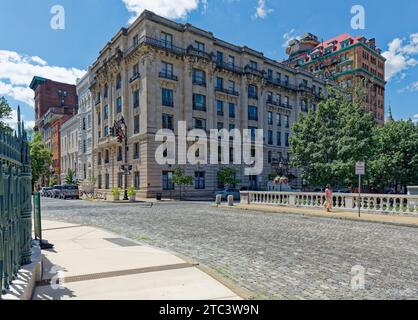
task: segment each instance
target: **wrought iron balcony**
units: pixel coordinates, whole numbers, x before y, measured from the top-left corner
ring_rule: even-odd
[[[244,69],[244,72],[248,74],[252,74],[257,76],[260,77],[264,77],[266,72],[262,70],[259,70],[250,66],[251,65],[246,65]]]
[[[219,87],[215,87],[215,92],[220,92],[228,94],[228,95],[239,96],[239,92],[236,91],[231,89],[223,88]]]
[[[206,81],[201,79],[193,79],[193,85],[196,85],[206,87]]]
[[[100,96],[98,96],[95,101],[95,105],[101,104],[100,103],[101,101]]]
[[[164,72],[160,72],[159,75],[160,78],[163,78],[175,81],[178,81],[178,77],[172,74],[171,72],[163,71]]]
[[[223,69],[228,71],[236,73],[241,74],[243,73],[243,69],[234,65],[235,64],[228,63],[221,61],[217,60],[216,62],[217,68]]]
[[[199,57],[207,60],[211,60],[213,59],[213,55],[205,51],[197,49],[190,45],[187,49],[186,52],[187,56],[188,55]]]
[[[175,46],[170,42],[165,41],[146,36],[144,36],[139,39],[137,43],[135,43],[129,48],[125,51],[125,56],[129,55],[131,53],[138,47],[143,44],[145,44],[161,49],[180,55],[184,55],[186,54],[186,50],[182,48]]]

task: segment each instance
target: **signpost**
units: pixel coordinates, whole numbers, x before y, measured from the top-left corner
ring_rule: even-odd
[[[359,190],[358,188],[359,195],[357,203],[358,209],[359,217],[361,217],[361,181],[361,177],[365,175],[365,163],[364,161],[360,161],[356,163],[356,175],[360,176],[359,177]]]

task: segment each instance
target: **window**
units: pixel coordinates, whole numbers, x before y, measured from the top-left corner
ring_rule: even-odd
[[[173,36],[170,34],[163,32],[161,32],[160,39],[164,47],[169,48],[171,48],[173,44]]]
[[[108,164],[110,161],[110,155],[109,150],[105,150],[105,161],[104,159],[105,164]]]
[[[140,105],[140,92],[139,90],[135,90],[133,94],[133,104],[134,108],[138,108]]]
[[[229,124],[229,131],[231,131],[235,129],[235,124]]]
[[[133,46],[135,46],[139,44],[139,36],[137,33],[133,38]]]
[[[117,100],[116,105],[117,103],[117,113],[121,113],[122,111],[122,97],[118,97]]]
[[[206,112],[206,96],[198,94],[193,94],[193,110],[199,111]]]
[[[122,150],[122,147],[120,146],[118,146],[117,159],[118,163],[119,162],[123,160]]]
[[[86,119],[84,116],[82,119],[82,130],[86,130]]]
[[[108,96],[108,85],[106,84],[104,88],[104,90],[103,94],[104,98],[107,98]]]
[[[195,48],[200,51],[204,52],[205,50],[205,44],[201,42],[197,41],[195,41]]]
[[[123,186],[123,174],[120,172],[118,172],[118,188],[122,188]]]
[[[133,78],[139,75],[139,65],[138,63],[134,65],[132,71],[132,78]]]
[[[107,104],[105,107],[104,105],[103,116],[104,120],[108,120],[109,118],[109,109]]]
[[[173,78],[173,64],[168,63],[164,62],[162,62],[162,67],[161,69],[160,76],[166,78],[170,79]]]
[[[273,79],[273,71],[270,69],[268,69],[267,73],[268,79]]]
[[[230,103],[228,104],[229,108],[229,117],[231,118],[235,118],[236,114],[235,116],[235,105],[234,103]]]
[[[289,76],[287,75],[285,75],[285,84],[288,85],[289,83]]]
[[[139,151],[140,153],[139,143],[134,143],[133,159],[135,160],[139,159]]]
[[[287,96],[285,96],[284,101],[284,105],[288,107],[289,105],[289,97]]]
[[[257,86],[253,85],[249,84],[251,85],[248,85],[248,97],[253,99],[257,99],[258,97],[257,90]]]
[[[102,176],[100,173],[98,176],[98,189],[102,189]]]
[[[223,122],[218,122],[217,125],[218,132],[219,131],[221,130],[224,129],[224,123]]]
[[[301,111],[306,112],[308,111],[308,108],[306,100],[301,100]]]
[[[272,162],[272,152],[270,151],[268,151],[268,163],[271,164]]]
[[[254,140],[256,136],[256,132],[257,128],[255,127],[249,127],[248,130],[250,131],[250,135],[253,140]]]
[[[250,67],[255,70],[257,70],[258,66],[257,62],[251,60],[250,63]]]
[[[206,130],[206,120],[204,119],[197,118],[193,118],[193,128],[198,129]]]
[[[219,77],[217,77],[216,80],[216,88],[220,90],[222,90],[224,86],[223,85],[223,78]]]
[[[121,76],[122,75],[118,74],[116,80],[116,90],[119,90],[121,88],[122,80]]]
[[[99,111],[97,115],[98,119],[98,125],[100,128],[101,122],[101,112]]]
[[[97,162],[99,166],[100,165],[102,164],[102,154],[100,151],[98,154],[97,160],[98,158]]]
[[[268,143],[269,145],[273,145],[273,132],[272,130],[268,130]]]
[[[206,75],[204,71],[197,69],[193,69],[193,84],[202,86],[206,86]]]
[[[277,126],[281,126],[281,114],[277,113],[276,116],[276,122]]]
[[[229,89],[231,93],[235,93],[235,82],[231,80],[229,82]]]
[[[140,131],[140,122],[139,115],[135,115],[137,116],[134,116],[134,134],[138,134]]]
[[[276,132],[276,142],[277,146],[281,146],[282,145],[281,136],[281,132],[277,131],[279,132]]]
[[[173,90],[164,88],[162,88],[162,105],[164,106],[173,107],[174,105],[174,94]]]
[[[217,111],[217,115],[219,116],[223,116],[224,114],[224,105],[223,101],[219,100],[216,100]]]
[[[167,114],[163,114],[162,117],[162,128],[165,129],[174,130],[173,123],[173,116]]]
[[[173,182],[172,181],[173,176],[173,172],[169,171],[163,171],[162,176],[163,190],[174,190],[175,187]]]
[[[290,126],[289,116],[287,115],[284,116],[285,126],[287,128],[291,127]]]
[[[228,64],[233,67],[235,66],[235,57],[230,55],[228,58]]]
[[[195,172],[195,189],[200,190],[205,189],[205,172],[204,172],[199,171]]]
[[[134,175],[134,187],[136,190],[140,190],[140,172],[135,172]]]
[[[256,106],[249,106],[248,109],[248,120],[254,121],[258,121],[258,110]]]
[[[106,125],[104,128],[104,137],[108,137],[109,135],[109,127]]]
[[[82,153],[84,153],[84,155],[87,151],[87,145],[86,140],[83,140],[82,147]]]
[[[272,112],[268,112],[268,125],[273,125],[273,114]]]
[[[110,189],[110,176],[111,175],[107,174],[105,176],[105,188],[106,190]]]
[[[288,147],[290,146],[289,140],[290,134],[289,133],[285,133],[285,146]]]
[[[222,64],[223,62],[223,53],[219,51],[217,51],[216,54],[216,61],[218,64]]]

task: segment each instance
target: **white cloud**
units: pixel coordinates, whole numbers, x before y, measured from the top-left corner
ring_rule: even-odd
[[[0,50],[0,95],[10,96],[14,99],[34,107],[33,92],[29,87],[33,77],[38,76],[44,77],[53,80],[66,83],[75,84],[77,78],[80,78],[84,75],[85,71],[74,68],[67,68],[56,66],[51,66],[44,60],[37,56],[28,56],[12,51]]]
[[[189,12],[193,11],[198,9],[200,2],[203,6],[203,9],[207,8],[208,3],[207,0],[122,0],[129,12],[131,12],[135,15],[128,21],[131,23],[146,9],[164,17],[174,19],[185,18]]]
[[[295,29],[291,29],[291,30],[283,35],[283,39],[284,41],[282,45],[283,49],[284,48],[288,47],[289,42],[296,39],[299,40],[300,40],[300,36],[296,36],[295,31]]]
[[[400,90],[398,91],[401,93],[405,92],[406,91],[411,91],[413,92],[418,91],[418,81],[417,81],[415,82],[414,82],[407,86],[407,87]]]
[[[405,71],[410,68],[418,65],[418,60],[413,56],[418,55],[418,32],[410,35],[407,43],[405,45],[404,43],[406,39],[396,38],[391,41],[388,45],[388,50],[381,54],[387,59],[386,64],[386,80],[388,81],[398,75],[401,79],[405,77]]]
[[[254,15],[254,18],[259,18],[263,19],[267,17],[266,16],[274,11],[275,10],[267,8],[266,1],[268,0],[258,0],[258,5],[256,9],[256,11]]]
[[[17,115],[17,110],[13,109],[12,112],[11,117],[7,119],[4,119],[4,122],[10,126],[13,130],[16,130],[17,128],[17,120],[18,122]],[[21,115],[22,121],[24,121],[25,128],[28,129],[33,129],[35,125],[35,121],[25,121],[24,115]]]
[[[418,123],[418,114],[415,114],[413,117],[412,121],[416,123]]]

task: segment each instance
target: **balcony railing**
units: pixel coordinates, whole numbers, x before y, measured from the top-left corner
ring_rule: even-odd
[[[215,87],[215,92],[220,92],[228,94],[228,95],[239,96],[239,92],[236,91],[231,89],[218,87]]]
[[[101,101],[100,97],[100,95],[97,99],[96,97],[95,104],[96,105],[100,104]]]
[[[211,60],[213,59],[213,55],[205,51],[197,49],[192,46],[189,46],[186,51],[187,54],[193,56],[199,57],[207,60]]]
[[[235,64],[228,63],[221,61],[217,60],[216,63],[217,67],[225,70],[240,74],[243,73],[243,69],[239,67],[235,66]]]
[[[166,50],[175,54],[182,55],[186,54],[186,50],[182,48],[175,46],[170,42],[159,40],[151,37],[145,36],[144,36],[140,38],[138,42],[134,44],[129,48],[125,51],[125,55],[128,55],[141,45],[144,44],[150,45],[154,47]]]
[[[256,100],[258,100],[258,95],[253,93],[248,93],[248,98]]]
[[[193,79],[193,85],[196,85],[206,87],[206,82],[205,80],[197,79]]]
[[[265,74],[266,72],[262,70],[259,70],[250,66],[251,65],[246,65],[243,72],[255,75],[261,77],[265,77]]]
[[[163,78],[175,81],[178,81],[178,77],[169,72],[163,72],[165,71],[159,73],[159,75],[160,78]]]

